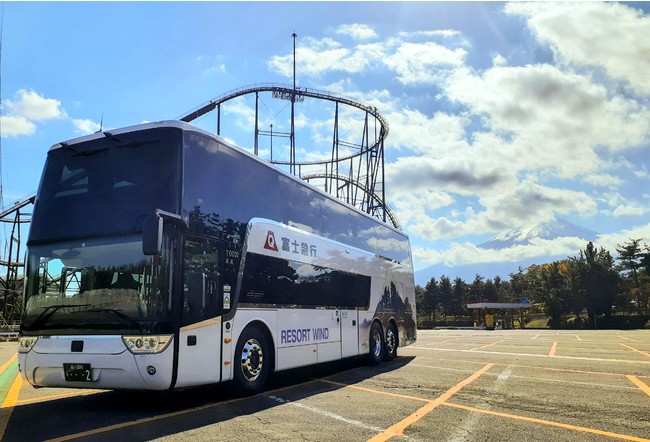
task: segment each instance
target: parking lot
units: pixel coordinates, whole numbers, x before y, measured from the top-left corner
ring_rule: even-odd
[[[496,331],[466,330],[419,331],[417,344],[400,349],[397,360],[371,368],[356,360],[285,372],[274,377],[266,392],[251,398],[236,398],[222,385],[161,394],[102,392],[92,390],[34,389],[15,376],[15,343],[0,344],[0,385],[0,433],[5,441],[58,440],[166,440],[170,441],[257,440],[360,441],[483,441],[530,440],[577,441],[623,440],[650,441],[650,331],[580,331],[518,330]]]

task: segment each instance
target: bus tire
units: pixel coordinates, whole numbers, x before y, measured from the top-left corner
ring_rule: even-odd
[[[264,389],[267,380],[270,373],[272,361],[271,347],[267,335],[257,327],[253,326],[249,326],[243,331],[238,340],[236,348],[234,364],[233,386],[236,393],[247,396],[259,393]]]
[[[384,350],[384,342],[382,330],[380,325],[376,320],[372,325],[370,330],[369,341],[369,356],[368,361],[369,365],[376,365],[380,363],[383,358]]]
[[[384,360],[388,361],[392,361],[397,357],[398,339],[398,334],[395,325],[391,322],[388,326],[386,333],[386,342],[384,354]]]

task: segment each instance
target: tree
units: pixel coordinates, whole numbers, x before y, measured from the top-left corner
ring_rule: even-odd
[[[639,271],[644,265],[648,255],[642,251],[641,244],[641,239],[630,239],[628,242],[617,246],[616,250],[618,253],[618,259],[620,262],[620,270],[622,274],[631,273],[631,287],[628,287],[628,293],[636,297],[636,302],[637,306],[641,305],[641,298],[642,291],[640,290]]]
[[[452,301],[450,307],[449,314],[452,314],[458,317],[462,314],[465,308],[465,303],[467,299],[467,284],[458,276],[454,281],[452,292]]]
[[[619,268],[624,272],[631,272],[635,286],[638,286],[638,271],[643,265],[644,254],[641,247],[641,239],[631,239],[622,245],[617,245],[616,251],[618,252],[618,259],[621,263]]]
[[[441,276],[439,287],[440,302],[445,319],[444,319],[446,323],[447,319],[447,314],[451,311],[452,297],[453,295],[452,290],[452,285],[450,279],[446,276]]]
[[[614,267],[614,260],[609,252],[603,248],[597,249],[592,242],[589,242],[585,250],[580,252],[579,257],[575,259],[580,277],[580,288],[584,298],[590,323],[593,328],[597,328],[597,315],[604,314],[607,319],[611,316],[612,306],[616,299],[619,281],[619,277]]]
[[[425,288],[423,308],[423,313],[422,317],[435,321],[435,311],[437,307],[439,300],[439,293],[438,284],[434,276],[426,285]]]
[[[482,292],[482,298],[487,301],[492,302],[497,302],[497,290],[492,280],[488,278],[483,285]]]
[[[511,282],[502,280],[500,276],[496,276],[494,279],[494,286],[496,290],[496,298],[498,302],[511,302],[515,301],[517,297],[514,293],[513,288]]]
[[[420,319],[422,315],[422,311],[424,302],[424,297],[425,289],[419,285],[416,284],[415,289],[416,310],[418,322],[420,322]]]
[[[484,286],[483,277],[476,273],[475,279],[469,287],[468,300],[474,302],[478,302],[483,300],[483,288]]]

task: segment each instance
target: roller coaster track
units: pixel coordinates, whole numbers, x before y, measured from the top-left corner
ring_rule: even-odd
[[[399,228],[399,223],[396,216],[386,205],[384,195],[383,150],[384,142],[389,132],[389,123],[374,107],[360,103],[350,98],[333,94],[329,92],[308,88],[294,88],[286,85],[270,83],[247,86],[230,91],[214,99],[179,118],[182,122],[190,122],[216,109],[220,109],[221,104],[238,97],[254,93],[269,92],[275,96],[294,101],[302,101],[306,97],[333,102],[337,104],[334,142],[331,160],[307,161],[285,160],[271,160],[273,164],[290,166],[292,170],[298,170],[297,175],[304,180],[325,179],[325,191],[337,189],[337,197],[358,208],[386,222],[390,221],[394,227]],[[361,144],[344,143],[338,139],[338,104],[350,106],[366,113],[363,140]],[[339,198],[340,182],[364,192],[364,198],[357,198],[356,191],[353,198]],[[302,166],[325,166],[325,172],[301,176]],[[370,142],[368,116],[372,116],[379,125],[379,131],[375,133],[374,141]],[[349,163],[350,176],[344,176],[338,173],[339,166],[345,162]],[[355,148],[353,152],[339,156],[339,146]],[[256,139],[255,144],[257,150],[257,140],[258,130],[256,125]]]
[[[237,97],[257,92],[274,92],[288,94],[294,93],[298,96],[308,97],[342,103],[359,109],[368,112],[381,122],[381,125],[384,139],[388,136],[389,130],[389,126],[388,122],[377,110],[377,108],[359,103],[349,98],[332,94],[329,92],[306,88],[296,88],[295,90],[289,86],[275,83],[261,83],[263,84],[252,85],[232,90],[220,96],[197,108],[179,119],[185,122],[190,122],[217,108],[221,104]]]
[[[14,220],[7,219],[8,216],[18,211],[22,208],[34,203],[35,199],[35,194],[34,194],[22,200],[17,202],[13,205],[4,211],[0,212],[0,222],[14,223]],[[19,221],[22,222],[28,222],[30,221],[24,220]]]
[[[6,268],[6,272],[0,275],[0,332],[5,333],[12,330],[11,323],[19,318],[22,310],[22,292],[24,279],[20,275],[19,269],[23,268],[25,264],[21,260],[21,231],[20,224],[29,223],[31,219],[31,215],[21,210],[34,203],[35,199],[35,195],[30,195],[14,204],[10,207],[0,212],[0,222],[12,224],[11,234],[8,243],[8,250],[6,259],[0,259],[0,267]]]
[[[391,209],[385,204],[385,201],[379,199],[379,197],[375,194],[371,194],[364,185],[356,181],[352,180],[348,176],[340,175],[335,176],[319,173],[315,173],[302,176],[302,179],[308,182],[311,180],[322,179],[333,179],[345,182],[353,186],[357,187],[368,195],[371,195],[372,200],[367,202],[370,209],[380,207],[384,207],[386,212],[387,217],[395,228],[401,229],[401,227],[398,219]]]

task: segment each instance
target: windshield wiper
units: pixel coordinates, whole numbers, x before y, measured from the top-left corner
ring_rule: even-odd
[[[117,309],[105,308],[97,308],[93,309],[89,309],[83,311],[85,312],[100,313],[105,313],[103,312],[109,313],[120,318],[124,320],[132,327],[142,331],[142,328],[140,323]]]
[[[39,315],[27,328],[32,328],[38,324],[42,323],[51,316],[57,311],[62,308],[83,307],[90,306],[90,304],[60,304],[56,305],[52,305],[44,307],[44,310]]]

